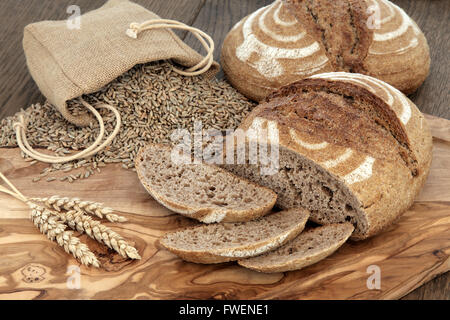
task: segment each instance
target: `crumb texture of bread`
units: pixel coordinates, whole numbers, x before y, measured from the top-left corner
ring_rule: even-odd
[[[168,208],[176,212],[198,220],[205,223],[248,221],[262,216],[271,210],[276,201],[276,194],[268,188],[259,186],[218,167],[200,162],[184,163],[181,158],[173,162],[172,155],[172,149],[168,146],[156,144],[150,144],[141,150],[136,161],[136,168],[140,180],[149,193],[159,202]]]
[[[301,209],[291,209],[289,210],[273,213],[252,221],[235,223],[225,223],[202,225],[167,233],[160,241],[161,245],[180,257],[185,260],[198,263],[218,263],[237,260],[247,257],[255,256],[277,248],[291,240],[301,233],[308,219],[309,215],[308,211]]]
[[[318,262],[324,259],[335,252],[340,247],[345,243],[352,233],[354,227],[349,223],[333,224],[310,229],[304,231],[293,240],[273,251],[254,257],[237,261],[242,266],[254,270],[268,273],[298,270]]]

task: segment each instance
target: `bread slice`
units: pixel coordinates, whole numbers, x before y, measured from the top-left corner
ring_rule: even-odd
[[[313,264],[327,257],[333,253],[341,246],[345,243],[352,233],[354,229],[353,225],[349,223],[331,224],[316,228],[310,229],[301,233],[298,237],[285,245],[275,250],[262,255],[251,258],[237,261],[241,266],[261,272],[271,273],[274,272],[281,272],[297,270]]]
[[[304,209],[292,209],[271,214],[253,221],[236,223],[228,223],[204,225],[181,230],[167,234],[159,241],[163,246],[186,261],[201,263],[218,263],[238,260],[244,258],[258,255],[274,249],[286,243],[294,238],[302,232],[309,216],[309,212]]]
[[[168,146],[155,144],[151,144],[140,150],[136,162],[136,169],[140,180],[149,193],[160,203],[166,207],[176,212],[205,223],[224,222],[240,222],[252,220],[268,213],[275,204],[277,196],[273,191],[237,176],[221,168],[204,163],[175,163],[172,159],[172,149]]]

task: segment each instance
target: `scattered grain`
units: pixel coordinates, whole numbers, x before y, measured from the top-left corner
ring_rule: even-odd
[[[64,164],[54,164],[44,170],[47,174],[58,171],[68,172],[79,167],[86,168],[88,173],[60,178],[61,181],[72,182],[82,177],[87,178],[100,171],[98,167],[104,167],[106,163],[122,163],[123,168],[134,170],[134,159],[139,149],[149,142],[162,143],[170,143],[170,134],[179,127],[193,132],[194,121],[202,120],[203,130],[212,128],[222,130],[236,128],[244,117],[250,112],[254,105],[224,81],[205,79],[201,76],[185,77],[173,72],[171,63],[165,62],[153,62],[134,67],[96,93],[84,96],[85,100],[94,105],[101,102],[108,103],[118,108],[122,119],[122,126],[119,133],[108,147],[94,156]],[[45,148],[61,156],[69,154],[73,150],[82,150],[93,143],[99,132],[99,125],[94,121],[87,127],[79,128],[67,122],[56,109],[48,103],[42,104],[34,104],[24,111],[25,116],[28,121],[27,130],[27,138],[32,146]],[[17,119],[13,116],[0,120],[0,147],[16,147],[17,143],[12,125]],[[101,108],[99,113],[104,117],[106,133],[112,133],[115,123],[114,115]],[[68,108],[73,115],[86,114],[86,109],[76,100],[68,101]],[[35,162],[22,153],[22,157],[28,161]]]

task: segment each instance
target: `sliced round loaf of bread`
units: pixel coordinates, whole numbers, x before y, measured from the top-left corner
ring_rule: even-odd
[[[350,222],[355,225],[354,239],[362,239],[372,236],[392,224],[410,206],[426,180],[432,160],[432,139],[427,122],[419,110],[404,94],[381,80],[360,74],[338,72],[316,75],[283,87],[266,98],[242,123],[236,133],[249,132],[248,141],[254,145],[266,140],[278,147],[276,172],[271,175],[260,175],[262,165],[247,160],[239,164],[232,164],[223,166],[236,174],[273,190],[278,194],[277,204],[283,208],[303,207],[311,211],[311,220],[323,224]],[[264,132],[270,136],[264,140]]]
[[[342,224],[332,224],[307,230],[303,232],[293,240],[273,251],[254,257],[237,261],[241,266],[261,272],[271,273],[276,272],[282,272],[296,270],[309,266],[322,260],[332,254],[345,243],[352,233],[354,228],[350,223],[344,223]]]
[[[237,176],[219,167],[195,161],[189,156],[175,154],[174,150],[168,146],[157,144],[151,144],[141,149],[137,156],[135,165],[140,181],[154,199],[166,207],[176,212],[205,223],[224,222],[235,222],[248,221],[263,216],[271,210],[276,201],[276,194],[268,188],[257,185],[243,178]]]
[[[411,93],[419,87],[428,75],[430,64],[429,48],[425,36],[413,20],[398,6],[387,0],[276,0],[271,4],[256,11],[238,22],[228,34],[222,47],[221,63],[227,78],[234,87],[249,98],[259,101],[283,85],[320,73],[335,71],[352,72],[370,75],[387,82],[405,93]]]
[[[309,213],[303,209],[290,209],[290,210],[274,213],[249,222],[233,223],[226,223],[203,225],[168,233],[159,242],[166,248],[183,259],[187,261],[199,263],[218,263],[238,260],[243,258],[255,256],[277,248],[291,240],[301,233],[309,217]]]

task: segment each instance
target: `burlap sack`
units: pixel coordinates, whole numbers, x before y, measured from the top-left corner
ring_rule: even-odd
[[[182,66],[189,67],[193,66],[200,62],[203,57],[193,50],[182,41],[169,29],[151,30],[141,33],[137,39],[130,38],[126,33],[131,23],[136,22],[140,23],[152,19],[160,19],[157,15],[134,3],[124,0],[109,0],[104,6],[81,16],[80,29],[69,29],[66,21],[43,21],[26,26],[24,32],[23,45],[29,70],[42,93],[61,113],[70,122],[79,126],[87,126],[91,120],[90,115],[80,116],[74,116],[67,110],[66,101],[79,97],[84,94],[95,92],[137,64],[166,59],[171,59]],[[210,69],[204,76],[212,76],[218,71],[219,65],[214,62]]]

